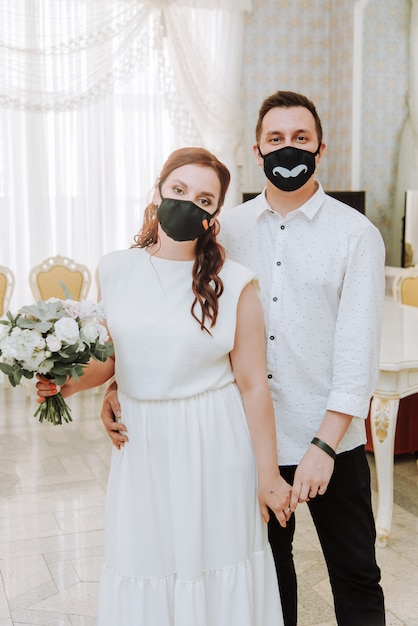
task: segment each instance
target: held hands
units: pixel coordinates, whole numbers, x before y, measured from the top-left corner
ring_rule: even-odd
[[[314,445],[310,445],[298,466],[295,473],[290,504],[291,509],[296,507],[298,503],[308,502],[311,499],[325,494],[334,469],[334,459],[321,449]]]
[[[281,526],[285,527],[297,505],[292,510],[290,503],[292,487],[278,474],[274,481],[270,481],[265,483],[260,482],[258,489],[258,496],[261,513],[266,524],[270,520],[269,508],[274,513]],[[263,485],[269,485],[268,487]]]
[[[268,508],[274,512],[279,523],[284,527],[299,503],[304,503],[314,498],[325,494],[334,469],[334,458],[322,448],[311,444],[297,467],[292,487],[280,476],[276,487],[268,488],[259,487],[258,494],[261,512],[265,522],[269,522],[269,515]]]

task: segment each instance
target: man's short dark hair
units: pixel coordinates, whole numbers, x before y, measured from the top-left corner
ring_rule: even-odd
[[[277,92],[266,98],[260,108],[255,134],[257,143],[259,143],[263,120],[266,114],[272,109],[277,107],[280,108],[303,107],[308,109],[312,114],[314,118],[316,126],[316,130],[318,138],[318,143],[322,144],[322,128],[321,121],[314,105],[313,102],[303,95],[295,92],[287,91],[277,91]]]

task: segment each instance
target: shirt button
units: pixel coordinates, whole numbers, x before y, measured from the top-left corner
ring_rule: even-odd
[[[281,264],[280,260],[279,262],[278,260],[276,263],[277,266],[280,266]]]
[[[273,297],[273,301],[276,302],[277,302],[278,298],[277,297]]]
[[[267,379],[272,379],[272,375],[270,374],[269,373],[267,377],[269,378]]]
[[[282,230],[286,229],[285,228],[284,224],[283,226],[282,224],[280,228],[282,229],[280,230]]]
[[[270,340],[274,340],[275,337],[272,335],[271,337],[270,335]]]

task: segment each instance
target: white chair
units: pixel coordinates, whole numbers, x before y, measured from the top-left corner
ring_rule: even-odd
[[[6,266],[0,265],[0,318],[4,318],[9,308],[10,300],[14,289],[15,281],[13,272]],[[11,385],[7,377],[0,373],[2,385],[5,389],[9,389]]]
[[[8,310],[9,305],[12,294],[14,289],[15,281],[13,272],[9,268],[5,266],[0,265],[0,318],[5,316]]]
[[[392,289],[394,300],[398,302],[406,305],[418,307],[418,265],[406,269],[394,278]]]
[[[87,267],[74,261],[69,258],[58,255],[45,260],[40,264],[32,268],[29,275],[29,280],[31,289],[36,301],[43,300],[47,300],[52,297],[63,299],[70,299],[78,301],[85,300],[87,297],[91,281],[91,277],[90,272]]]

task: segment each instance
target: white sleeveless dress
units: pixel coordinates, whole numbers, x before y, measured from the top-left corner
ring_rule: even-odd
[[[151,257],[146,250],[136,248],[107,254],[100,262],[100,285],[107,324],[115,346],[117,380],[123,420],[130,440],[121,450],[113,449],[108,483],[105,540],[105,558],[100,585],[98,626],[279,626],[283,624],[275,567],[256,495],[257,478],[253,451],[242,403],[231,368],[229,354],[234,344],[237,305],[242,288],[254,278],[251,271],[229,260],[225,263],[221,275],[226,290],[219,300],[219,317],[211,335],[202,331],[190,312],[192,302],[191,275],[193,262],[172,261]]]

